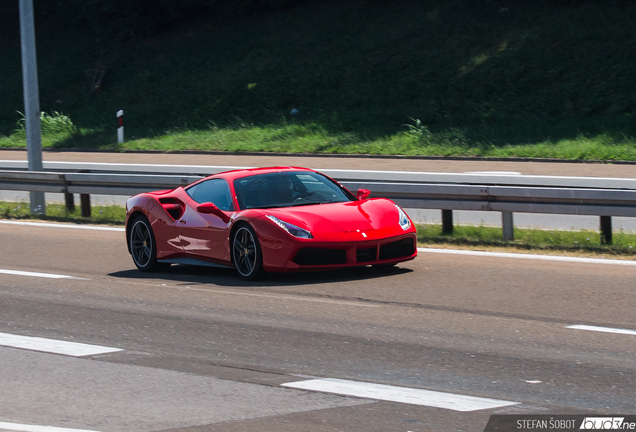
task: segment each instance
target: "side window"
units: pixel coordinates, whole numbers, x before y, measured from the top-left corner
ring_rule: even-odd
[[[220,210],[227,211],[233,211],[233,207],[230,190],[226,181],[222,179],[212,179],[201,183],[187,190],[187,192],[196,202],[200,203],[213,202]]]
[[[200,188],[201,184],[200,182],[199,184],[198,184],[187,189],[186,190],[187,193],[193,200],[196,195],[197,190]]]

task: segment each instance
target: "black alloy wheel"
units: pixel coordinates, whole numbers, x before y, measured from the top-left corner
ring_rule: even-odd
[[[250,225],[244,224],[237,229],[234,235],[232,243],[232,256],[235,267],[240,277],[245,280],[255,280],[262,274],[262,258],[260,246],[256,234]]]
[[[154,235],[148,219],[143,215],[136,218],[133,222],[129,237],[129,242],[130,250],[134,263],[139,270],[145,272],[157,271],[169,267],[169,264],[161,263],[157,262],[157,249]]]

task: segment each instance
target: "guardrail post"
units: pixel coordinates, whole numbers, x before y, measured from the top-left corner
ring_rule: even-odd
[[[612,223],[611,216],[600,216],[600,233],[601,243],[611,245],[613,240],[612,237]]]
[[[82,217],[91,217],[91,206],[90,195],[88,194],[80,194],[81,208],[81,213]]]
[[[442,233],[445,234],[452,234],[453,230],[453,215],[452,210],[446,210],[442,209]]]
[[[65,195],[65,202],[66,208],[69,212],[73,212],[75,209],[74,195],[71,193],[66,192],[64,195]]]
[[[513,216],[513,212],[502,212],[503,237],[503,240],[514,240],[514,233]]]

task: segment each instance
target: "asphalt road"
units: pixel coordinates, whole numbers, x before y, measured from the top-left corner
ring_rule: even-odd
[[[482,431],[491,414],[630,413],[636,404],[636,323],[634,317],[636,266],[440,254],[422,251],[417,259],[384,273],[370,268],[339,272],[273,275],[258,283],[241,282],[231,271],[175,266],[163,273],[148,275],[134,270],[121,230],[96,230],[0,223],[0,342],[10,334],[118,348],[122,351],[77,357],[0,346],[0,430],[12,430],[10,425],[42,425],[94,431],[429,431]],[[516,404],[468,411],[300,390],[280,385],[318,378],[332,378],[434,391],[438,399],[463,395]],[[620,334],[568,328],[575,325],[627,330]]]

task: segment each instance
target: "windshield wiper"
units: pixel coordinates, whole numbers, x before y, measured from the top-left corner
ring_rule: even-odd
[[[300,206],[304,206],[320,204],[324,204],[327,202],[319,201],[313,201],[309,202],[303,202],[290,205],[293,207]]]
[[[262,206],[246,207],[246,209],[267,209],[278,208],[287,207],[287,205],[283,205],[278,204],[274,205]]]

